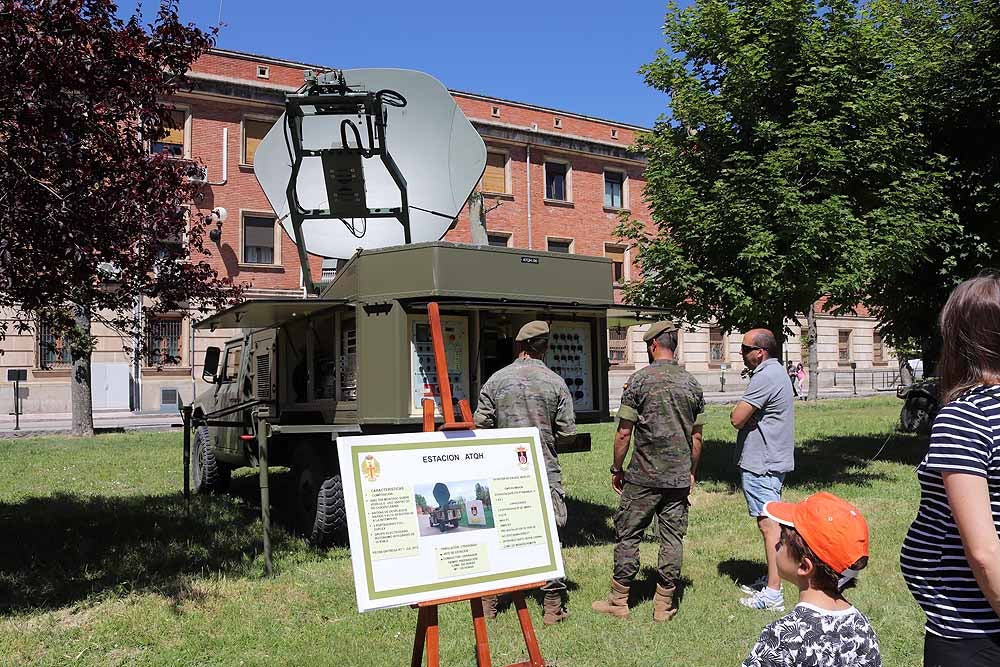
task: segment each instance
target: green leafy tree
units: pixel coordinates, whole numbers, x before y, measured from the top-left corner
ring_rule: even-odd
[[[899,349],[922,353],[926,373],[932,373],[939,349],[938,315],[954,286],[985,269],[1000,265],[1000,157],[996,147],[1000,141],[1000,15],[1000,3],[971,0],[892,0],[875,5],[883,24],[898,26],[897,53],[910,75],[904,84],[921,103],[915,115],[927,140],[928,160],[945,160],[949,174],[944,184],[945,201],[941,206],[954,214],[959,224],[951,226],[937,242],[918,255],[918,261],[895,262],[873,255],[871,280],[853,297],[862,297],[881,322],[885,338]]]
[[[429,512],[430,507],[425,498],[422,494],[415,494],[415,504],[425,513]]]
[[[953,225],[943,205],[944,167],[929,160],[910,86],[902,85],[911,72],[894,60],[902,37],[899,23],[880,23],[851,0],[806,1],[802,0],[699,0],[687,8],[669,5],[664,30],[668,48],[642,69],[648,84],[670,95],[670,113],[637,141],[648,158],[646,195],[655,225],[651,230],[636,220],[622,220],[617,233],[636,247],[643,280],[627,286],[630,300],[668,308],[689,322],[715,321],[727,329],[771,328],[783,344],[785,320],[807,312],[821,296],[831,295],[831,306],[846,310],[871,282],[872,262],[910,264],[920,259]],[[811,379],[816,380],[815,355],[811,355]],[[819,382],[810,381],[811,395]]]
[[[476,483],[475,490],[476,499],[482,502],[486,506],[490,505],[491,503],[489,488],[479,483]]]

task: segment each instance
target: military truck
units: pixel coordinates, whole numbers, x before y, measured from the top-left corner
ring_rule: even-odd
[[[196,324],[197,329],[243,328],[243,334],[228,341],[224,349],[208,348],[203,377],[213,385],[192,405],[196,427],[192,455],[192,481],[196,492],[224,491],[234,468],[257,465],[257,441],[252,410],[268,405],[271,423],[281,426],[269,439],[269,465],[291,466],[294,482],[294,513],[296,524],[315,545],[326,545],[344,535],[346,527],[336,449],[337,438],[343,434],[369,434],[422,430],[422,400],[434,398],[440,419],[440,395],[427,316],[427,303],[438,302],[454,402],[467,397],[474,407],[481,386],[490,375],[513,360],[515,332],[526,322],[539,318],[550,322],[551,342],[545,363],[568,383],[579,423],[609,420],[607,326],[635,324],[643,311],[614,304],[609,259],[518,249],[466,245],[441,241],[360,251],[347,262],[319,298],[246,301]],[[583,437],[566,449],[589,448],[589,439]]]

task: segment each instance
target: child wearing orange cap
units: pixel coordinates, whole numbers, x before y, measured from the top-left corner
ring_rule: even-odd
[[[744,662],[742,667],[881,667],[882,663],[877,636],[867,617],[844,598],[842,592],[853,584],[858,572],[867,565],[869,551],[868,526],[863,516],[853,505],[830,493],[820,492],[799,503],[769,501],[764,508],[765,514],[781,526],[781,536],[777,547],[777,564],[780,576],[799,588],[799,601],[793,611],[765,628]]]

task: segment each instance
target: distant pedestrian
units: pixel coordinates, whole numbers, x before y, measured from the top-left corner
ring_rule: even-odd
[[[683,541],[688,525],[688,498],[693,486],[702,446],[702,427],[698,418],[704,409],[703,391],[697,380],[677,364],[674,355],[677,344],[677,328],[670,322],[658,322],[644,334],[650,365],[632,374],[622,398],[610,472],[612,489],[622,497],[614,518],[616,540],[611,588],[608,598],[592,603],[593,610],[620,618],[629,616],[628,597],[631,584],[639,570],[639,547],[647,527],[656,519],[660,542],[657,583],[653,600],[653,617],[656,622],[667,621],[676,614],[675,597],[682,564]],[[634,449],[628,468],[623,467],[633,433]]]
[[[791,361],[786,363],[786,370],[793,392],[793,397],[798,397],[800,393],[797,383],[797,379],[798,379],[796,370]]]
[[[857,508],[833,494],[819,492],[796,504],[771,501],[763,508],[768,517],[781,526],[776,560],[780,576],[799,588],[799,601],[790,613],[765,627],[742,667],[881,667],[882,663],[877,636],[868,618],[844,598],[843,591],[854,585],[858,572],[867,566],[869,555],[869,533],[867,523]]]
[[[806,372],[803,364],[799,362],[796,367],[796,377],[797,393],[804,401],[806,397],[804,391]]]
[[[785,474],[794,469],[794,403],[791,384],[779,359],[777,342],[773,333],[766,329],[754,329],[744,334],[741,350],[744,363],[751,372],[751,378],[745,393],[731,413],[731,424],[738,430],[737,441],[738,464],[741,472],[741,481],[750,516],[755,518],[763,538],[768,573],[742,590],[750,596],[740,600],[742,605],[757,609],[784,610],[783,600],[775,556],[775,548],[780,537],[780,526],[765,515],[764,506],[767,502],[780,500]]]
[[[955,288],[940,315],[942,350],[938,367],[942,402],[947,402],[934,420],[928,451],[916,471],[921,490],[919,509],[903,543],[900,562],[904,580],[926,616],[924,652],[924,667],[954,666],[973,667],[1000,665],[1000,274],[992,273],[969,280]]]

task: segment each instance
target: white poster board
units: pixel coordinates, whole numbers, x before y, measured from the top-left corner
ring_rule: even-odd
[[[539,435],[535,427],[473,431],[339,437],[338,443],[358,608],[362,612],[548,580],[565,576]],[[478,515],[469,520],[473,507]]]

